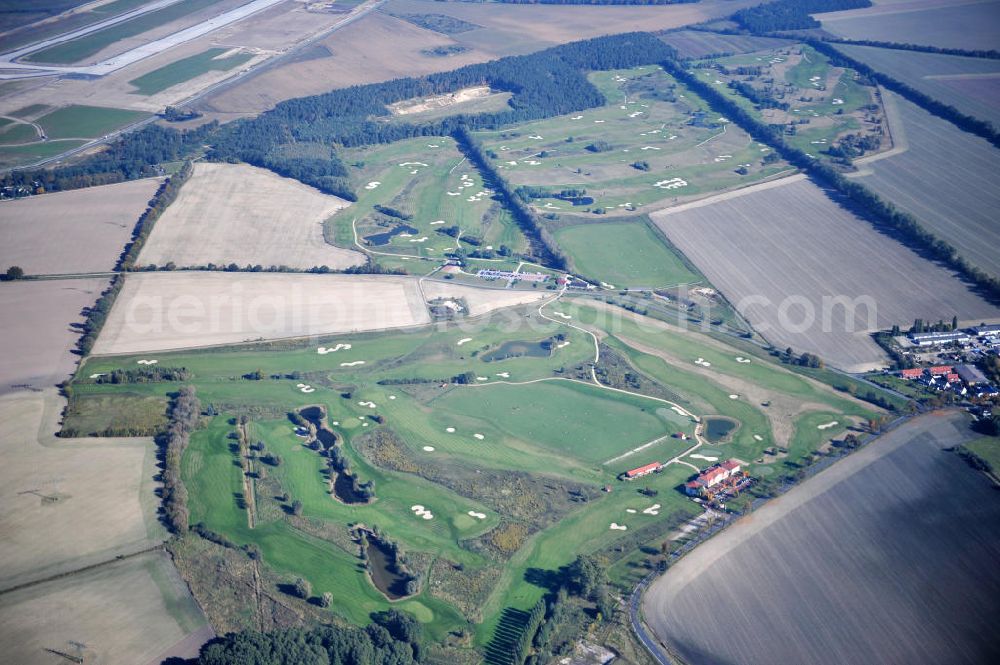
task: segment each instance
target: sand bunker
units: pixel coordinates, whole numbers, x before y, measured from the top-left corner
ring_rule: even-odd
[[[358,360],[360,361],[346,362],[340,363],[340,367],[352,367],[366,364],[364,360]]]
[[[329,353],[333,353],[342,350],[348,350],[352,348],[351,344],[338,343],[335,347],[325,347],[321,346],[317,348],[317,353],[321,355],[325,355]]]
[[[659,188],[669,190],[675,189],[688,186],[688,182],[678,177],[656,182],[653,186]]]
[[[737,394],[730,394],[729,397],[732,401],[733,400],[739,399],[739,395]]]
[[[361,406],[364,406],[372,409],[376,408],[376,404],[374,402],[368,401],[361,401],[357,403]]]
[[[737,362],[743,364],[747,364],[752,363],[750,359],[739,356],[735,358]]]
[[[838,421],[831,421],[831,422],[819,425],[817,427],[818,430],[825,430],[833,427],[839,424]]]
[[[566,320],[571,320],[572,318],[573,317],[562,312],[556,311],[552,313],[556,316],[557,316]]]
[[[482,440],[485,438],[483,434],[480,433],[476,433],[472,435],[478,440]]]
[[[626,512],[630,514],[633,514],[637,513],[636,509],[629,508],[625,510],[627,511]]]
[[[704,460],[710,462],[716,462],[720,458],[713,456],[707,456],[696,453],[688,456],[693,459],[699,459]]]
[[[496,376],[500,377],[505,379],[510,377],[510,373],[508,372],[500,372],[502,373],[497,373]]]
[[[423,451],[428,452],[434,452],[435,448],[432,446],[423,446]]]
[[[483,377],[477,376],[476,379],[478,381],[487,381],[489,380],[488,377]]]
[[[610,529],[613,530],[620,530],[622,531],[627,530],[627,526],[623,525],[618,525],[617,523],[613,522],[610,525]]]
[[[707,361],[706,362],[703,358],[699,357],[694,362],[698,365],[705,367],[711,367],[711,363]]]
[[[371,181],[365,185],[365,189],[368,190],[373,190],[379,186],[380,186],[381,182],[377,181]]]
[[[456,431],[454,427],[447,427],[445,431],[449,433],[453,433]]]
[[[484,513],[473,511],[468,511],[468,515],[470,516],[481,520],[486,518],[486,515]]]
[[[137,359],[137,364],[144,365],[150,365],[157,364],[158,360],[154,359],[150,360],[142,359],[138,360]]]
[[[641,511],[645,514],[652,515],[659,515],[659,509],[661,508],[661,504],[655,504]]]

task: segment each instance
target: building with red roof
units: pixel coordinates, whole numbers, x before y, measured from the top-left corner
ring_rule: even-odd
[[[909,380],[918,379],[922,377],[923,373],[923,369],[919,368],[913,368],[911,369],[904,369],[900,371],[900,376],[905,379]]]
[[[741,465],[738,461],[730,459],[730,460],[714,466],[702,472],[693,480],[685,484],[685,491],[690,495],[698,495],[706,490],[714,487],[727,480],[736,476],[741,471]]]
[[[953,366],[934,366],[927,369],[931,376],[945,376],[953,372]]]
[[[653,462],[625,472],[624,477],[630,480],[656,472],[662,469],[663,464],[659,462]]]

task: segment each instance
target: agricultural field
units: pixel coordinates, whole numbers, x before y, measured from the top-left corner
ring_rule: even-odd
[[[236,273],[187,271],[179,272],[150,272],[129,274],[94,348],[94,353],[111,354],[146,352],[284,338],[408,327],[430,323],[431,318],[417,278],[381,275],[332,275],[240,272]],[[483,289],[473,297],[477,313],[545,297],[547,291],[523,292]],[[471,287],[456,284],[452,287],[432,290],[433,297],[463,299]]]
[[[526,241],[508,213],[494,199],[494,192],[486,187],[481,175],[461,154],[452,138],[432,136],[343,151],[341,158],[349,167],[352,187],[358,198],[356,203],[334,215],[327,223],[328,231],[342,247],[361,248],[378,258],[384,256],[422,257],[440,259],[457,248],[500,251],[504,246],[512,253],[526,250]]]
[[[36,121],[43,129],[48,139],[67,139],[96,138],[119,128],[147,117],[146,113],[126,110],[91,106],[71,105],[55,110],[40,117]]]
[[[837,205],[818,187],[805,179],[788,179],[752,190],[651,215],[661,230],[720,290],[757,331],[777,347],[811,352],[835,367],[853,372],[882,365],[886,359],[869,334],[896,324],[907,326],[914,318],[957,317],[963,321],[980,321],[1000,316],[1000,310],[977,295],[950,272],[931,263]]]
[[[668,533],[701,510],[675,489],[694,472],[725,456],[744,457],[763,469],[774,463],[761,457],[768,446],[786,446],[789,460],[798,460],[881,410],[794,373],[760,354],[747,359],[735,348],[699,333],[656,323],[582,296],[516,310],[500,324],[482,318],[400,332],[358,333],[299,341],[155,354],[159,368],[185,367],[203,405],[212,405],[215,415],[196,431],[182,463],[193,520],[239,545],[256,544],[264,555],[268,593],[282,594],[281,587],[299,575],[312,581],[314,593],[334,592],[333,611],[358,624],[389,604],[360,562],[348,524],[374,525],[406,551],[408,564],[423,580],[419,591],[394,604],[415,616],[435,641],[456,630],[467,630],[476,646],[492,645],[503,609],[529,609],[545,592],[536,572],[554,571],[580,553],[611,552],[632,528]],[[286,414],[318,404],[359,482],[374,481],[376,502],[349,503],[323,477],[326,460],[310,449]],[[150,362],[149,354],[89,357],[73,384],[73,396],[102,399],[101,414],[111,414],[126,395],[165,396],[177,383],[99,384],[89,377]],[[251,414],[246,436],[283,460],[276,466],[253,460],[254,474],[248,485],[231,445],[235,413]],[[701,413],[736,419],[740,427],[699,454],[691,454]],[[678,457],[684,461],[642,481],[657,497],[645,497],[614,477],[633,466]],[[617,383],[627,370],[640,374],[645,393],[610,390],[589,378],[597,337],[602,341],[597,373]],[[801,425],[797,430],[780,424],[787,418]],[[301,516],[289,507],[298,500]],[[598,489],[613,482],[610,494]]]
[[[0,290],[0,311],[4,312],[4,326],[0,327],[0,344],[7,355],[0,372],[0,394],[5,394],[25,385],[42,388],[59,383],[72,373],[78,361],[74,352],[79,334],[72,326],[83,322],[82,310],[92,305],[109,283],[107,279],[90,278],[11,283],[3,284]]]
[[[237,264],[242,267],[247,265],[276,266],[304,269],[325,265],[332,269],[339,270],[364,263],[364,256],[358,252],[328,244],[324,239],[323,224],[336,213],[348,207],[348,202],[267,170],[246,165],[197,163],[189,180],[184,183],[177,198],[157,221],[138,258],[138,264],[163,266],[169,263],[182,267]]]
[[[953,106],[965,114],[1000,125],[1000,64],[998,60],[850,45],[836,45],[837,49],[849,56],[946,104]]]
[[[788,662],[821,664],[851,662],[972,663],[991,662],[1000,651],[1000,641],[992,625],[998,576],[992,563],[1000,553],[1000,538],[992,527],[1000,517],[1000,501],[989,479],[969,468],[957,455],[942,450],[973,436],[962,413],[927,414],[900,427],[754,513],[689,553],[653,584],[645,596],[643,615],[656,634],[686,660],[701,662]]]
[[[871,8],[821,14],[818,18],[824,30],[837,36],[850,39],[884,41],[966,49],[995,49],[1000,41],[1000,28],[996,23],[997,0],[974,0],[958,3],[947,0],[932,0],[928,2],[878,2]]]
[[[238,52],[233,53],[232,49],[212,48],[198,54],[181,59],[129,81],[135,88],[138,95],[152,95],[211,71],[229,71],[253,59],[253,54]]]
[[[1000,227],[996,222],[994,211],[1000,207],[1000,192],[995,186],[995,175],[1000,167],[1000,156],[989,142],[960,130],[950,123],[933,115],[891,92],[884,92],[886,103],[894,105],[896,113],[889,116],[892,135],[898,149],[885,158],[859,164],[861,176],[859,180],[899,207],[915,216],[925,228],[952,245],[969,261],[994,275],[1000,275],[1000,256],[996,250],[1000,245]]]
[[[113,270],[138,220],[162,181],[158,177],[123,183],[48,194],[0,203],[0,266],[18,265],[29,275],[72,274]]]
[[[0,636],[8,658],[17,663],[56,663],[79,657],[82,661],[114,665],[133,665],[138,662],[158,663],[171,657],[190,658],[197,656],[200,645],[215,636],[166,553],[155,551],[62,578],[3,594],[0,598]]]
[[[703,281],[703,277],[687,266],[680,256],[665,244],[657,232],[650,228],[648,220],[622,221],[573,225],[561,228],[554,233],[558,245],[571,259],[574,272],[619,288],[628,287],[660,288]]]
[[[741,187],[789,169],[781,160],[763,163],[768,150],[750,139],[748,135],[710,110],[705,103],[658,67],[648,66],[633,69],[591,73],[590,79],[608,100],[604,107],[516,126],[508,129],[476,133],[497,167],[512,184],[525,187],[538,211],[588,215],[641,211],[698,198],[714,192]]]
[[[57,156],[67,151],[85,144],[87,140],[56,140],[58,141],[33,142],[28,144],[12,146],[8,145],[0,145],[0,166],[4,168],[31,164],[46,158]]]
[[[718,56],[722,54],[733,55],[776,48],[789,45],[789,41],[775,38],[744,35],[733,35],[710,32],[699,30],[685,30],[668,31],[660,37],[667,44],[676,49],[679,57],[685,59],[698,59]]]
[[[858,82],[855,71],[830,65],[828,58],[806,45],[789,45],[747,54],[704,60],[698,64],[697,75],[714,84],[765,123],[785,125],[786,142],[814,157],[820,157],[847,135],[858,135],[881,143],[875,150],[890,148],[889,141],[882,139],[886,132],[884,114],[875,88]],[[738,90],[732,86],[741,86],[746,89]]]
[[[155,447],[151,438],[105,438],[65,439],[52,436],[59,427],[59,414],[65,403],[53,387],[41,392],[21,392],[0,397],[0,416],[5,464],[0,471],[0,486],[4,487],[5,500],[0,511],[0,525],[6,537],[0,543],[0,588],[6,589],[19,584],[48,577],[146,549],[165,540],[168,535],[157,519],[158,502],[154,492],[156,471]]]

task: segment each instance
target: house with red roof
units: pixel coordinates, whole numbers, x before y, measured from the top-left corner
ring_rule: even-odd
[[[624,475],[625,479],[630,480],[644,476],[662,470],[663,464],[659,462],[653,462],[648,464],[626,471]]]

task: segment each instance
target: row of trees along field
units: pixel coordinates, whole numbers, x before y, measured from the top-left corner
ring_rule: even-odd
[[[916,251],[950,267],[978,288],[983,295],[994,301],[1000,301],[1000,279],[971,264],[951,245],[926,229],[911,215],[900,210],[864,185],[847,177],[832,167],[808,156],[805,152],[788,144],[784,139],[782,127],[768,125],[756,118],[729,97],[690,73],[682,63],[672,59],[662,63],[666,70],[701,96],[718,111],[724,114],[758,141],[769,145],[792,165],[804,171],[820,186],[836,191],[840,196],[836,202],[853,210],[881,230],[886,231]]]
[[[821,23],[812,17],[811,14],[862,8],[870,7],[873,3],[869,0],[778,0],[770,3],[763,3],[753,7],[740,10],[733,15],[732,19],[745,29],[756,34],[764,34],[777,31],[811,29],[820,27]]]
[[[193,170],[191,161],[186,161],[180,170],[165,181],[157,191],[147,208],[139,218],[135,227],[129,244],[125,247],[116,267],[120,270],[129,270],[133,268],[139,253],[152,230],[155,222],[176,198],[183,183],[187,181]]]
[[[193,386],[182,386],[172,400],[169,411],[169,422],[165,431],[157,437],[159,446],[163,456],[162,493],[164,515],[168,526],[174,533],[183,534],[187,532],[189,525],[189,512],[187,504],[187,492],[181,477],[181,459],[188,444],[190,435],[198,424],[201,413],[201,405]]]
[[[868,46],[888,49],[967,57],[972,57],[988,59],[1000,59],[1000,51],[994,50],[952,48],[910,43],[890,42],[866,39],[860,40],[856,39],[836,38],[827,36],[823,38],[827,43],[862,46]]]

